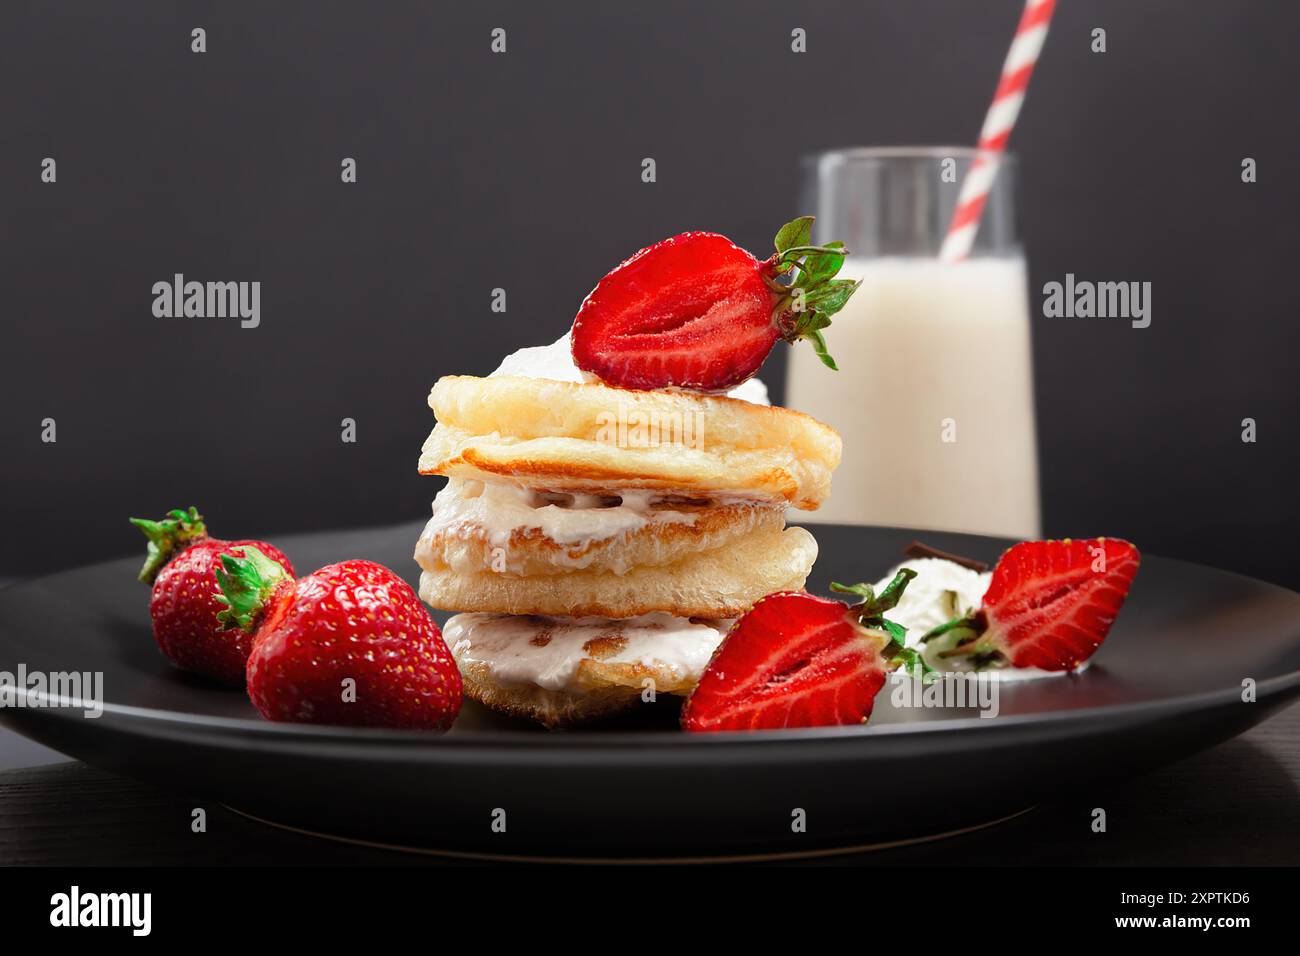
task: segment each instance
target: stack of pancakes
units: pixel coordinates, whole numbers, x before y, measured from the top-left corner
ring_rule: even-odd
[[[733,620],[768,592],[801,588],[817,554],[816,542],[805,529],[784,527],[787,507],[816,508],[826,497],[842,444],[834,430],[800,413],[734,398],[671,390],[637,391],[584,382],[495,374],[486,378],[455,376],[439,379],[428,398],[438,422],[423,448],[419,471],[449,477],[417,546],[421,597],[435,608],[464,612],[448,621],[444,635],[461,668],[467,694],[487,706],[559,727],[626,710],[658,693],[689,693]]]

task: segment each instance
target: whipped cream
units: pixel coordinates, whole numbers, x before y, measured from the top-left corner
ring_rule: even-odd
[[[511,376],[578,383],[599,382],[598,377],[579,369],[573,361],[569,333],[566,333],[551,345],[523,348],[507,355],[489,377]]]
[[[874,586],[878,593],[905,567],[915,571],[917,576],[910,581],[897,606],[885,616],[909,629],[907,639],[910,646],[931,629],[978,608],[991,580],[991,572],[980,573],[948,560],[935,557],[906,560],[893,569]]]
[[[508,355],[488,377],[511,376],[577,383],[600,382],[599,378],[578,368],[573,362],[569,332],[550,345],[524,348]],[[727,397],[762,405],[771,405],[765,384],[756,377],[752,377],[726,393]]]
[[[974,667],[968,661],[957,658],[941,658],[937,654],[947,646],[940,637],[930,644],[922,644],[921,639],[928,631],[954,618],[963,616],[979,607],[991,581],[992,572],[977,572],[949,560],[938,558],[918,558],[905,561],[896,566],[875,585],[877,592],[884,588],[903,567],[910,568],[918,575],[910,581],[898,605],[885,616],[907,628],[905,643],[921,652],[927,664],[938,672],[961,673],[973,671]],[[1003,682],[1062,676],[1070,671],[1049,671],[1036,668],[984,668],[980,672]],[[1077,673],[1087,667],[1086,662],[1073,673]]]
[[[493,680],[505,684],[529,684],[555,691],[584,690],[575,681],[581,661],[590,657],[607,664],[643,664],[655,672],[657,685],[686,688],[698,682],[714,651],[730,627],[731,621],[696,621],[659,612],[621,621],[601,618],[549,618],[482,613],[462,613],[450,618],[443,630],[443,637],[459,665],[485,664]]]

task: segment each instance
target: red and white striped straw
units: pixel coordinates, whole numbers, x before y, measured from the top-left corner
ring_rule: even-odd
[[[1045,41],[1056,0],[1028,0],[1003,66],[1000,79],[981,131],[976,155],[964,179],[955,211],[939,253],[939,258],[946,263],[960,261],[970,254],[987,198],[996,178],[1001,158],[1019,113],[1031,75]]]

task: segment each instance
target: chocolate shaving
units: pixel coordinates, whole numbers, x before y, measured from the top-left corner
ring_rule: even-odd
[[[903,553],[906,558],[936,558],[949,561],[979,573],[987,571],[989,567],[987,563],[974,559],[946,552],[915,540],[904,549]]]

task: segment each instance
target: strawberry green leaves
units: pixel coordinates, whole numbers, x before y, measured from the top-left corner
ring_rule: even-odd
[[[987,616],[982,608],[975,608],[962,616],[951,619],[930,629],[918,640],[940,658],[959,657],[965,656],[974,664],[977,671],[990,665],[1003,663],[1002,656],[997,650],[981,639],[988,627]],[[941,638],[936,644],[931,643]]]
[[[846,254],[843,242],[834,241],[821,247],[827,251],[806,256],[799,266],[803,279],[807,282],[822,282],[833,278],[840,270]],[[842,283],[849,284],[846,280],[841,280]]]
[[[986,625],[978,609],[964,616],[952,619],[931,629],[920,639],[922,643],[927,643],[944,635],[952,635],[955,639],[954,644],[960,644],[966,642],[982,633]]]
[[[783,253],[793,248],[811,245],[811,230],[816,217],[808,216],[802,216],[783,225],[778,231],[775,238],[775,246],[778,253]]]
[[[137,578],[143,583],[152,584],[162,567],[175,555],[196,541],[207,537],[207,530],[202,517],[193,505],[188,509],[173,509],[162,519],[157,521],[131,517],[130,522],[142,531],[147,539],[147,558]]]
[[[831,323],[831,317],[841,310],[860,285],[860,281],[834,278],[842,267],[847,251],[841,241],[814,246],[811,236],[814,217],[804,216],[782,225],[775,238],[776,253],[766,264],[765,278],[770,288],[780,295],[773,314],[781,336],[791,344],[807,337],[823,364],[835,371],[838,366],[828,351],[823,332]]]
[[[238,628],[248,633],[256,632],[257,622],[271,595],[278,586],[293,579],[281,564],[251,546],[243,546],[244,557],[237,557],[231,554],[220,555],[221,567],[214,572],[219,588],[215,596],[217,601],[227,607],[215,616],[222,628]]]
[[[916,577],[916,572],[908,568],[901,568],[892,580],[877,594],[871,584],[862,583],[848,585],[832,582],[829,589],[838,593],[853,594],[863,598],[863,602],[850,608],[864,627],[883,631],[891,637],[890,644],[883,653],[889,661],[899,663],[905,671],[918,678],[923,678],[932,672],[920,653],[905,645],[906,628],[896,622],[886,619],[885,613],[897,606],[910,581]]]
[[[865,626],[878,626],[876,622],[883,619],[883,614],[897,606],[910,581],[916,577],[916,572],[909,568],[901,568],[892,580],[877,595],[872,585],[864,583],[849,585],[832,582],[829,588],[838,593],[853,594],[863,598],[863,603],[855,606]]]

